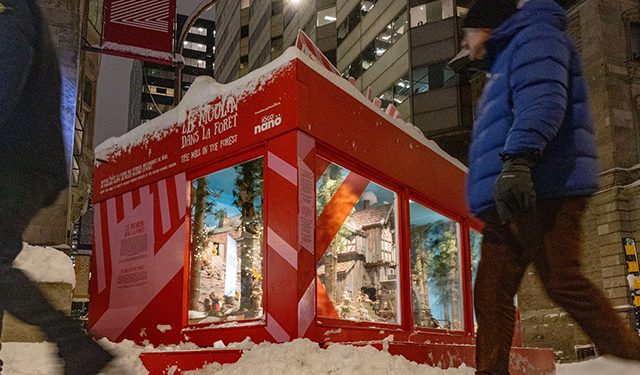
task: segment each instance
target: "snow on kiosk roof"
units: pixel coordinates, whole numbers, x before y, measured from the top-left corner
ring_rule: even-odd
[[[411,162],[403,165],[389,155],[415,148],[423,149],[420,156],[429,158],[430,170],[451,171],[451,175],[465,176],[458,169],[466,173],[467,167],[443,151],[435,142],[428,140],[418,128],[399,119],[393,119],[377,108],[346,80],[331,73],[296,48],[292,46],[273,62],[229,84],[220,84],[208,76],[199,76],[176,108],[119,137],[110,138],[95,148],[98,189],[94,194],[94,201],[99,201],[151,181],[204,163],[200,158],[210,161],[242,148],[258,144],[293,129],[298,129],[348,153],[367,154],[363,148],[373,143],[379,158],[389,159],[390,170],[410,174],[421,180],[422,174],[415,174]],[[280,115],[279,125],[271,124],[271,128],[262,130],[262,116],[272,114]],[[185,159],[181,157],[198,149],[205,143],[214,154]],[[238,136],[232,147],[210,147],[230,134]],[[431,180],[432,184],[440,186],[443,192],[451,192],[444,180]],[[196,128],[200,130],[208,129],[212,138],[204,139],[202,134],[195,132]],[[325,79],[318,82],[309,82],[311,72]],[[460,201],[459,211],[465,212],[464,201]],[[453,183],[459,191],[459,177]],[[224,120],[228,120],[230,128],[225,128]],[[382,139],[375,139],[376,135],[386,136]],[[325,90],[336,91],[332,95]]]
[[[481,224],[467,212],[464,196],[465,167],[425,138],[417,128],[386,115],[346,80],[330,72],[296,48],[290,48],[274,62],[232,83],[221,85],[209,77],[198,77],[176,108],[118,138],[112,138],[97,147],[94,177],[95,228],[89,323],[92,334],[114,341],[125,339],[156,344],[191,342],[205,348],[220,340],[229,343],[243,340],[285,342],[302,336],[320,343],[343,342],[374,345],[419,362],[446,366],[473,365],[474,323],[471,296],[472,254]],[[518,347],[514,350],[528,366],[518,366],[514,375],[545,374],[553,372],[553,351]],[[416,261],[445,250],[444,242],[454,247],[444,289],[433,267]],[[205,361],[234,361],[238,354],[211,350],[189,357],[195,369]],[[142,356],[148,368],[160,369],[176,358],[166,354]],[[385,207],[380,219],[362,226],[356,218]],[[414,229],[420,229],[423,237],[415,237]]]

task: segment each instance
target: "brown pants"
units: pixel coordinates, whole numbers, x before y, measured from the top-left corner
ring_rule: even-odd
[[[582,274],[580,262],[582,253],[581,222],[586,206],[587,197],[570,198],[543,200],[539,201],[533,213],[515,219],[510,225],[501,225],[496,212],[491,212],[481,218],[485,223],[480,261],[475,284],[474,299],[478,325],[476,354],[477,374],[494,375],[508,375],[510,349],[514,329],[515,309],[513,302],[527,266],[533,262],[548,296],[575,320],[598,348],[599,352],[623,358],[640,360],[640,339],[617,314],[604,294]]]

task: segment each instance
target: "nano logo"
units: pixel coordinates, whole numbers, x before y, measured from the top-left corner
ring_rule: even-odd
[[[254,128],[254,135],[275,127],[281,124],[281,115],[279,114],[273,115],[275,114],[272,114],[267,116],[263,116],[261,121],[261,125],[256,125]]]

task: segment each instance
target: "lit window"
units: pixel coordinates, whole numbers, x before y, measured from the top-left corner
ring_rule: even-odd
[[[433,211],[424,206],[412,201],[410,207],[412,282],[412,307],[414,326],[462,331],[464,329],[462,308],[463,302],[462,298],[460,248],[460,227],[459,223]]]
[[[364,14],[366,14],[371,11],[374,7],[377,1],[378,0],[363,0],[361,6],[361,8]]]
[[[396,83],[392,85],[379,96],[382,101],[382,108],[386,108],[389,104],[393,104],[397,106],[403,103],[407,99],[408,99],[411,88],[410,87],[409,74],[407,73],[396,82]]]
[[[279,36],[277,37],[273,37],[271,40],[271,51],[269,52],[274,52],[282,50],[283,46],[283,36]]]
[[[406,11],[402,11],[398,17],[393,21],[370,43],[362,51],[350,65],[346,75],[350,76],[357,79],[368,69],[406,33],[408,21]],[[344,23],[338,29],[339,36],[341,32],[340,29]],[[347,31],[343,31],[346,35]]]
[[[188,58],[185,57],[184,59],[186,65],[198,68],[205,69],[206,69],[206,61],[198,59]]]
[[[330,238],[327,243],[316,242],[317,250],[324,253],[317,266],[317,274],[322,284],[318,291],[318,304],[324,304],[328,312],[322,317],[395,324],[401,323],[397,230],[397,203],[398,197],[396,193],[380,185],[325,159],[317,158],[317,164],[326,168],[316,185],[317,231],[332,227],[321,223],[339,220],[342,224],[336,232],[319,234],[317,238]]]
[[[423,0],[423,3],[412,7],[410,11],[411,21],[411,27],[420,26],[424,24],[438,21],[453,16],[453,14],[448,14],[448,7],[443,7],[442,0]]]
[[[174,91],[172,88],[163,87],[151,85],[149,85],[148,88],[148,92],[151,94],[165,96],[173,97]]]
[[[450,68],[446,62],[439,62],[433,64],[420,66],[413,69],[413,89],[416,94],[436,89],[455,86],[457,81],[455,72]]]
[[[191,27],[189,31],[189,33],[197,35],[207,36],[207,31],[205,28],[199,27]]]
[[[332,7],[327,9],[319,11],[317,14],[317,25],[318,27],[330,24],[336,22],[336,7]]]
[[[249,63],[248,55],[245,55],[240,57],[240,70],[248,68],[248,61]]]
[[[190,289],[189,299],[190,324],[262,318],[263,269],[263,158],[258,158],[193,180],[191,190],[191,211],[190,280],[199,280],[190,284],[200,286]]]
[[[189,41],[185,41],[184,44],[184,48],[187,49],[195,51],[206,52],[206,45]]]

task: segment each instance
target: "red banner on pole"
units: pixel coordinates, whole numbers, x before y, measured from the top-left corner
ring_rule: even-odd
[[[174,21],[176,9],[176,0],[105,0],[104,11],[103,43],[102,48],[104,53],[165,64],[174,64]]]

